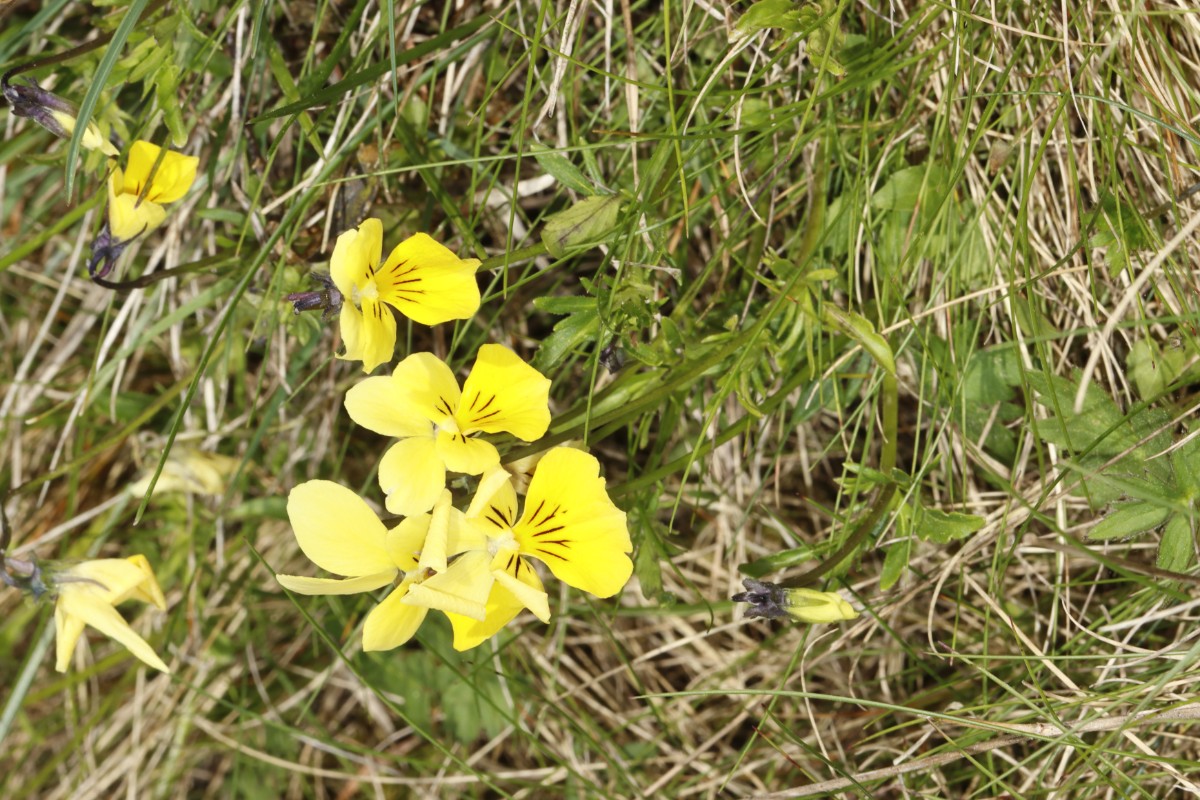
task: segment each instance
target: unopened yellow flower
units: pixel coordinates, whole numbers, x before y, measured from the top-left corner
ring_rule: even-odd
[[[375,432],[401,439],[386,452],[379,466],[379,484],[387,496],[386,508],[394,514],[411,515],[428,511],[444,489],[447,471],[478,475],[499,464],[499,455],[494,445],[475,436],[481,433],[507,432],[526,442],[543,436],[551,420],[548,403],[550,381],[504,346],[490,344],[481,346],[472,369],[461,390],[449,367],[430,353],[413,354],[398,364],[391,377],[370,377],[348,390],[344,404],[353,421]]]
[[[307,595],[346,595],[372,591],[395,584],[386,598],[368,614],[364,622],[363,647],[365,651],[389,650],[407,642],[415,633],[426,616],[427,608],[402,603],[407,593],[432,574],[419,567],[418,559],[431,526],[443,531],[452,524],[452,515],[460,513],[450,507],[450,494],[445,492],[433,513],[408,517],[389,530],[361,497],[350,490],[330,481],[314,480],[296,486],[289,494],[287,509],[298,544],[307,557],[323,570],[348,577],[341,579],[317,578],[277,574],[278,582],[290,591]],[[461,612],[483,615],[481,601],[476,604],[463,603],[455,607]]]
[[[166,214],[163,204],[177,201],[185,195],[195,180],[198,167],[198,158],[168,150],[155,170],[161,149],[152,143],[138,140],[130,149],[127,169],[114,168],[109,180],[108,230],[111,237],[115,242],[127,242],[161,224]]]
[[[148,665],[164,672],[171,671],[145,640],[134,631],[114,608],[128,599],[137,599],[154,605],[164,611],[166,607],[165,599],[146,558],[139,554],[125,559],[102,559],[85,561],[54,573],[52,578],[57,596],[55,619],[57,637],[56,670],[63,673],[67,670],[76,645],[86,625],[90,625],[129,649],[131,653]]]
[[[546,594],[529,558],[542,561],[562,582],[600,597],[612,597],[624,587],[632,574],[631,545],[625,514],[609,500],[596,458],[573,448],[553,448],[539,461],[521,511],[509,473],[499,466],[486,473],[466,514],[467,527],[443,541],[431,535],[422,557],[434,568],[448,562],[439,576],[438,595],[428,592],[428,582],[411,590],[404,602],[445,610],[454,630],[454,647],[459,650],[471,649],[492,636],[525,607],[546,623],[550,617]],[[450,607],[451,599],[461,594],[475,598],[484,593],[487,599],[483,617],[462,614]]]
[[[746,617],[764,617],[769,619],[790,616],[800,621],[812,624],[829,623],[857,618],[859,612],[838,593],[797,587],[785,587],[778,584],[746,578],[742,581],[747,591],[735,594],[732,599],[736,602],[746,602],[751,605],[746,612]]]
[[[330,263],[330,275],[343,300],[340,315],[340,327],[347,351],[338,358],[362,362],[367,374],[380,364],[392,360],[396,340],[396,323],[392,307],[418,323],[430,326],[473,316],[480,306],[480,295],[475,277],[480,260],[462,259],[424,233],[415,234],[397,245],[382,264],[383,238],[381,220],[371,218],[339,236]]]
[[[74,105],[39,87],[32,80],[22,84],[8,83],[6,75],[1,88],[15,116],[30,118],[55,135],[67,139],[71,138],[77,125],[78,110]],[[99,150],[109,157],[119,156],[118,148],[103,135],[95,122],[90,120],[79,143],[86,149]]]

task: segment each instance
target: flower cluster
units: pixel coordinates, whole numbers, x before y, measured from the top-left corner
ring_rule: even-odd
[[[485,344],[461,389],[450,367],[430,353],[412,354],[400,362],[390,376],[368,378],[348,390],[344,405],[354,422],[397,440],[384,454],[377,472],[388,510],[404,518],[389,530],[362,497],[335,483],[316,479],[293,488],[286,508],[301,550],[315,565],[344,579],[277,575],[280,584],[293,592],[312,595],[358,593],[393,587],[364,620],[363,650],[388,650],[411,639],[431,608],[446,614],[454,631],[454,647],[463,651],[486,641],[525,608],[545,623],[551,618],[547,595],[532,561],[541,561],[559,580],[603,598],[618,593],[632,574],[631,543],[624,514],[609,499],[596,457],[571,447],[552,447],[538,460],[522,503],[513,476],[501,465],[498,449],[479,435],[506,433],[527,442],[542,437],[550,425],[549,381],[504,346]],[[480,476],[472,499],[464,511],[454,506],[446,473]]]

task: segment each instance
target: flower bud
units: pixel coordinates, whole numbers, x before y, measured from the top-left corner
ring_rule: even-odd
[[[3,93],[16,116],[28,118],[60,138],[70,139],[76,127],[78,111],[72,104],[41,88],[31,81],[21,84],[12,84],[6,80],[3,84]],[[90,121],[81,139],[83,148],[99,150],[111,158],[120,155],[117,147],[102,135],[98,126]]]
[[[790,616],[800,621],[810,623],[828,623],[857,618],[858,613],[849,602],[835,592],[826,592],[803,588],[787,588],[774,583],[762,582],[747,578],[742,581],[747,590],[733,596],[733,601],[750,603],[751,607],[746,612],[746,617],[758,617],[775,618]]]

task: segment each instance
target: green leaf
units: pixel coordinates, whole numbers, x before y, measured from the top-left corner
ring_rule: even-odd
[[[739,566],[739,571],[743,574],[753,578],[757,578],[810,561],[814,556],[814,549],[810,546],[805,545],[800,547],[780,552]]]
[[[1158,553],[1157,564],[1159,568],[1176,572],[1185,572],[1191,564],[1194,552],[1194,536],[1190,519],[1182,514],[1175,514],[1165,526]]]
[[[1172,509],[1146,502],[1132,502],[1119,505],[1088,532],[1087,539],[1101,541],[1113,539],[1128,538],[1155,529],[1161,525],[1171,513]]]
[[[588,298],[590,307],[572,313],[556,323],[551,334],[544,339],[532,362],[534,367],[545,374],[559,364],[571,351],[598,337],[600,330],[600,321],[595,298]]]
[[[822,310],[822,318],[824,322],[836,328],[860,344],[875,361],[888,373],[895,374],[896,369],[893,353],[886,339],[875,331],[873,324],[868,320],[855,312],[842,309],[832,305],[825,305]]]
[[[1141,339],[1134,343],[1127,358],[1127,370],[1141,398],[1145,400],[1151,400],[1159,397],[1184,374],[1185,369],[1195,354],[1195,347],[1189,344],[1178,347],[1160,348],[1158,344],[1148,339]],[[1191,374],[1196,372],[1194,368],[1187,371]]]
[[[922,165],[901,169],[892,174],[884,184],[871,196],[871,206],[879,210],[914,211],[919,205],[926,206],[936,205],[949,182],[949,175],[945,169],[936,165],[928,166]]]
[[[740,39],[766,29],[779,29],[790,32],[800,32],[809,26],[815,25],[820,17],[820,10],[813,6],[801,5],[793,0],[758,0],[735,23],[735,39]]]
[[[538,143],[532,143],[531,150],[534,158],[541,167],[561,184],[570,189],[586,196],[596,195],[596,189],[580,170],[573,165],[569,158],[560,152],[548,148]]]
[[[615,227],[621,206],[620,198],[614,195],[585,197],[570,208],[550,216],[543,229],[542,238],[550,254],[557,258],[563,257],[569,248],[601,241],[605,235]]]
[[[880,585],[880,591],[888,591],[898,582],[909,565],[912,537],[905,537],[899,541],[888,547],[881,572]]]
[[[663,588],[661,565],[657,550],[652,540],[652,536],[646,536],[636,554],[634,565],[634,572],[638,579],[641,589],[642,596],[648,600],[656,600],[661,595]]]
[[[913,533],[922,540],[945,544],[963,539],[982,528],[986,522],[979,516],[957,512],[947,512],[936,509],[919,507],[913,522]]]

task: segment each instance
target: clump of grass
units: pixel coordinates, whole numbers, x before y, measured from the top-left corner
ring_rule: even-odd
[[[1194,152],[1199,17],[1190,9],[1035,8],[1012,2],[972,10],[935,4],[755,6],[755,26],[737,25],[750,6],[503,4],[487,8],[361,3],[8,5],[0,9],[0,65],[68,49],[103,32],[110,44],[29,73],[125,137],[170,141],[202,161],[200,181],[160,230],[130,246],[119,267],[123,280],[183,269],[124,293],[85,280],[86,250],[102,220],[104,161],[7,114],[0,148],[2,467],[16,555],[63,558],[145,552],[157,566],[169,613],[134,620],[175,669],[171,676],[144,671],[106,640],[81,641],[82,669],[58,677],[46,657],[53,630],[46,609],[4,592],[1,663],[12,690],[2,714],[5,796],[651,796],[1015,796],[1195,794],[1194,507],[1190,459],[1196,352]],[[509,345],[553,378],[551,442],[583,439],[598,457],[635,538],[635,581],[611,603],[565,591],[549,628],[525,615],[484,649],[455,653],[447,625],[425,624],[415,644],[388,654],[362,654],[358,627],[372,600],[355,595],[293,605],[272,579],[303,564],[283,511],[287,490],[306,479],[334,477],[371,498],[383,439],[351,424],[341,404],[358,368],[334,360],[338,328],[283,302],[326,265],[335,237],[370,213],[396,233],[428,232],[487,265],[481,314],[452,328],[401,327],[399,353],[430,350],[460,366],[486,341]],[[839,590],[863,611],[856,621],[813,627],[745,620],[730,599],[748,570],[784,580],[822,565],[818,588]],[[220,455],[218,491],[148,495],[129,486],[189,453]],[[587,198],[610,220],[563,250],[553,222]],[[1103,523],[1135,502],[1173,531]],[[1103,406],[1103,425],[1083,430],[1072,390]],[[889,427],[889,380],[871,348],[894,355],[896,419]],[[886,490],[864,539],[845,547]]]

